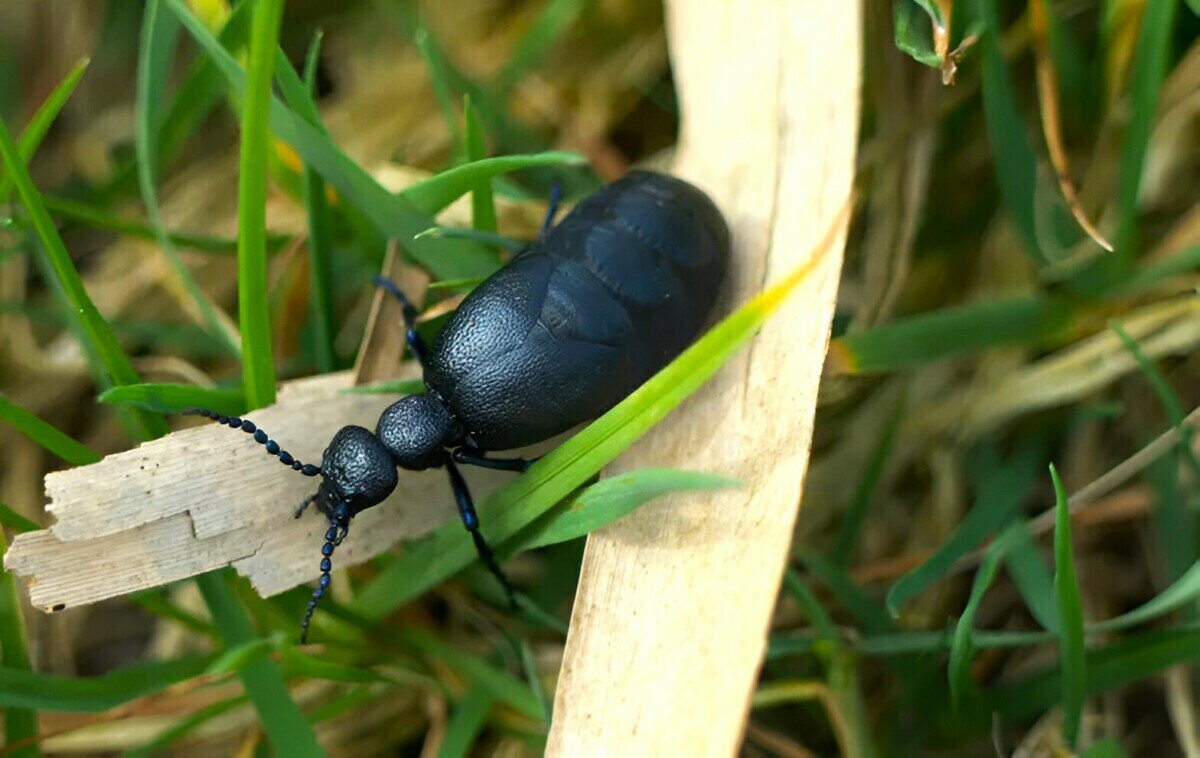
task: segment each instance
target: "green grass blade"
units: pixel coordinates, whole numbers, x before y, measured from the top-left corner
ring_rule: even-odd
[[[187,268],[178,251],[173,245],[162,224],[156,186],[159,171],[157,163],[159,152],[157,141],[162,115],[158,107],[166,100],[167,81],[179,31],[179,22],[173,15],[163,12],[160,0],[147,0],[144,11],[138,58],[136,95],[134,113],[138,180],[150,225],[160,248],[167,259],[172,271],[199,313],[206,329],[220,340],[233,357],[240,357],[240,350],[225,321],[219,318],[218,309],[204,293]]]
[[[798,605],[804,617],[819,637],[833,642],[840,648],[840,635],[834,622],[794,568],[789,567],[785,572],[784,581],[784,588]]]
[[[309,233],[308,250],[310,269],[310,317],[313,327],[318,369],[324,374],[337,369],[337,355],[334,343],[336,332],[334,317],[333,274],[333,218],[326,194],[326,186],[319,173],[306,165],[303,176],[303,194],[306,207]],[[310,96],[315,94],[317,66],[321,48],[322,34],[319,30],[312,39],[306,57],[305,80]],[[309,121],[324,131],[318,118]],[[297,104],[289,102],[294,109]]]
[[[586,165],[586,158],[576,153],[560,151],[548,151],[540,153],[527,155],[512,155],[487,158],[443,171],[398,193],[420,212],[431,215],[436,214],[456,200],[471,191],[479,183],[501,174],[530,168],[581,165]]]
[[[100,369],[97,373],[114,385],[139,383],[139,378],[108,325],[91,300],[55,226],[5,124],[0,119],[0,156],[27,211],[39,241],[44,266],[53,272],[55,280],[71,308],[70,317],[73,326],[86,342],[85,353],[94,355]],[[140,412],[135,412],[134,417],[140,432],[147,437],[162,436],[168,429],[162,419]]]
[[[540,721],[543,717],[542,708],[530,686],[479,657],[469,654],[421,629],[407,628],[400,633],[403,640],[417,649],[421,654],[441,661],[477,685],[486,689],[496,700],[506,703],[529,718]]]
[[[1134,272],[1132,276],[1116,284],[1111,292],[1107,293],[1112,297],[1116,297],[1140,294],[1169,279],[1181,274],[1189,273],[1200,269],[1200,245],[1192,245],[1165,259],[1149,263]]]
[[[1056,632],[1059,627],[1053,579],[1041,554],[1026,528],[1014,541],[1005,557],[1005,568],[1033,617],[1048,631]]]
[[[36,416],[14,404],[0,393],[0,421],[9,424],[30,439],[72,465],[83,465],[100,461],[100,456],[85,446]]]
[[[887,460],[891,453],[904,412],[903,403],[897,403],[885,426],[883,433],[873,449],[865,471],[854,494],[853,498],[839,529],[835,544],[830,554],[830,559],[840,565],[845,566],[851,557],[877,485],[881,477]]]
[[[184,145],[219,101],[226,90],[224,77],[212,59],[202,52],[179,87],[161,125],[158,142],[159,146],[159,165],[165,165]],[[219,42],[225,49],[240,50],[248,39],[254,3],[249,0],[239,0],[233,7],[229,16],[216,36]]]
[[[1080,753],[1081,758],[1123,758],[1127,755],[1123,747],[1115,738],[1105,738],[1091,744]]]
[[[242,121],[238,184],[238,227],[239,231],[238,276],[239,325],[242,339],[244,385],[248,403],[254,409],[275,404],[276,388],[266,271],[266,221],[267,157],[270,150],[269,111],[273,70],[283,11],[283,0],[257,0],[252,18],[249,56]]]
[[[0,664],[4,669],[29,673],[31,668],[18,592],[15,579],[10,573],[0,568]],[[4,743],[12,750],[7,754],[21,758],[30,758],[41,754],[35,742],[39,733],[37,712],[32,708],[12,706],[5,709],[4,718]],[[4,531],[0,528],[0,567],[8,547]],[[28,747],[12,749],[12,745],[32,741]],[[13,513],[7,506],[0,504],[6,512]]]
[[[894,41],[898,49],[924,65],[936,68],[941,67],[941,60],[934,50],[933,34],[930,15],[925,10],[926,4],[911,0],[893,0],[893,15]]]
[[[1171,35],[1178,6],[1177,0],[1160,0],[1145,5],[1129,82],[1132,113],[1122,144],[1120,170],[1117,192],[1118,223],[1114,243],[1117,254],[1126,264],[1134,259],[1137,240],[1137,202],[1147,151],[1160,90],[1165,77],[1172,48]]]
[[[1064,300],[1037,297],[975,303],[907,317],[885,325],[840,336],[830,344],[830,361],[833,367],[848,373],[869,373],[894,371],[973,351],[1006,344],[1035,345],[1062,331],[1071,321],[1072,309]]]
[[[1086,658],[1086,694],[1090,696],[1102,693],[1135,681],[1148,679],[1174,665],[1194,662],[1200,655],[1200,626],[1192,625],[1168,630],[1157,630],[1129,637],[1097,650],[1089,651]],[[1057,665],[1018,681],[998,688],[988,696],[988,706],[1009,723],[1026,722],[1062,702],[1062,691],[1057,685],[1063,675]]]
[[[585,429],[542,458],[517,480],[493,494],[480,508],[484,532],[494,545],[504,543],[581,485],[646,432],[721,368],[758,330],[764,322],[809,273],[816,261],[810,260],[719,323],[661,371]],[[366,586],[354,601],[357,611],[377,619],[473,562],[477,556],[469,540],[464,540],[460,524],[448,524],[412,546]]]
[[[655,468],[646,468],[603,479],[587,488],[576,497],[557,504],[518,535],[517,539],[501,547],[501,553],[510,554],[575,539],[618,520],[653,499],[673,492],[688,491],[706,491],[741,486],[737,480],[712,474]]]
[[[513,252],[519,252],[530,244],[525,241],[512,238],[503,235],[474,228],[469,229],[465,228],[434,226],[419,233],[413,238],[416,240],[433,238],[456,239],[468,239],[489,246]]]
[[[512,50],[504,67],[496,80],[495,90],[506,93],[543,59],[550,49],[568,30],[591,3],[591,0],[551,0]]]
[[[165,620],[169,620],[197,633],[214,638],[218,635],[217,630],[212,624],[171,601],[165,588],[157,588],[135,593],[129,596],[129,600],[144,610]]]
[[[164,383],[147,383],[115,387],[100,394],[98,402],[120,405],[130,405],[163,414],[177,414],[188,408],[207,408],[226,415],[242,415],[249,409],[245,396],[241,389],[199,387],[191,385]]]
[[[0,525],[7,526],[18,534],[31,531],[37,531],[42,528],[39,524],[14,511],[12,508],[0,502]]]
[[[1195,538],[1196,516],[1180,481],[1181,452],[1175,450],[1153,462],[1147,470],[1147,478],[1154,494],[1154,505],[1153,516],[1161,563],[1166,569],[1165,576],[1176,579],[1184,575],[1199,557]],[[1184,617],[1189,620],[1197,620],[1200,607],[1194,606],[1185,611]]]
[[[40,146],[45,136],[70,97],[90,64],[90,58],[84,58],[77,62],[36,111],[17,141],[17,152],[25,163],[29,162]],[[0,205],[7,204],[14,186],[12,172],[6,171],[0,177]]]
[[[1178,448],[1195,474],[1200,474],[1200,463],[1197,459],[1192,447],[1193,430],[1185,421],[1185,413],[1178,398],[1165,378],[1154,364],[1142,351],[1139,345],[1123,328],[1115,319],[1108,324],[1134,358],[1151,387],[1172,425],[1179,431],[1180,437]]]
[[[448,131],[453,154],[457,158],[465,153],[464,138],[453,105],[452,87],[448,79],[446,61],[439,46],[434,43],[427,29],[422,26],[414,35],[413,40],[426,65],[434,93]]]
[[[59,197],[44,196],[43,200],[49,212],[60,219],[91,228],[107,231],[144,240],[157,241],[157,231],[149,225],[120,218],[82,203]],[[223,238],[180,232],[167,232],[167,238],[174,247],[225,255],[236,253],[237,241],[232,238]],[[268,241],[270,253],[274,254],[291,238],[286,235],[271,235]]]
[[[324,755],[309,724],[290,696],[278,665],[269,658],[259,658],[239,671],[238,675],[250,699],[254,704],[262,724],[277,754],[291,756],[320,756]],[[251,643],[255,638],[255,632],[245,611],[237,602],[231,589],[224,583],[223,572],[213,572],[197,577],[197,583],[227,649]]]
[[[881,633],[893,630],[893,623],[887,612],[868,596],[864,592],[842,568],[823,556],[812,553],[802,553],[798,557],[808,571],[830,590],[832,594],[863,626],[870,633]]]
[[[1112,619],[1087,625],[1086,630],[1089,634],[1096,633],[1108,633],[1121,630],[1144,623],[1186,606],[1200,596],[1200,560],[1175,582],[1152,599],[1139,607]]]
[[[486,723],[495,699],[486,688],[472,684],[458,702],[446,726],[446,732],[438,753],[439,758],[465,758],[469,753],[471,747]]]
[[[472,227],[477,231],[495,233],[498,227],[497,213],[490,179],[483,179],[472,190]],[[464,95],[463,104],[466,155],[468,162],[480,161],[487,157],[486,138],[477,113],[469,95]]]
[[[1074,749],[1078,735],[1087,685],[1087,670],[1082,605],[1072,552],[1068,498],[1055,467],[1051,463],[1050,470],[1056,497],[1056,521],[1054,541],[1055,567],[1055,584],[1060,626],[1061,699],[1064,716],[1064,738],[1070,747]]]
[[[1027,134],[1000,45],[1001,25],[996,0],[974,0],[975,15],[981,24],[978,46],[981,52],[983,106],[988,135],[992,148],[993,164],[1002,199],[1028,253],[1040,262],[1047,262],[1048,258],[1040,241],[1036,204],[1039,198],[1047,198],[1053,190],[1044,191],[1039,185],[1036,154]]]
[[[892,586],[887,595],[887,605],[891,614],[896,615],[904,604],[945,575],[961,557],[1000,529],[1014,514],[1021,500],[1028,492],[1033,483],[1041,456],[1041,445],[1036,442],[1025,442],[1008,461],[985,475],[976,488],[977,494],[975,504],[954,532],[929,559],[903,576]]]
[[[80,678],[41,674],[6,666],[0,668],[0,708],[31,708],[41,711],[64,712],[99,712],[128,702],[137,698],[162,691],[168,687],[199,675],[211,660],[211,656],[194,656],[183,658],[140,664],[116,670],[100,676]]]
[[[951,645],[948,669],[949,684],[952,701],[956,709],[961,709],[967,696],[976,689],[971,674],[973,624],[985,594],[990,587],[1008,551],[1025,529],[1025,524],[1018,522],[1008,527],[988,548],[976,573],[968,601],[955,626]]]
[[[271,127],[276,136],[291,145],[308,165],[316,169],[340,194],[343,199],[361,212],[384,235],[405,241],[433,225],[429,217],[419,212],[405,199],[390,192],[340,150],[326,135],[272,97],[270,101]],[[481,247],[445,240],[427,239],[405,246],[417,261],[428,268],[439,278],[457,278],[489,275],[499,265],[498,258]],[[184,5],[182,0],[163,0],[214,62],[235,95],[244,96],[246,89],[246,74],[234,58]],[[294,91],[296,97],[311,99],[289,64],[276,67],[281,89]]]

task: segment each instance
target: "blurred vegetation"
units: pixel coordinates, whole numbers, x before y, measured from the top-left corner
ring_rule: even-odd
[[[1200,754],[1196,666],[1200,650],[1200,529],[1196,518],[1200,308],[1200,8],[1194,0],[865,0],[863,109],[856,205],[799,527],[743,749],[749,755],[968,753]],[[42,476],[165,433],[164,410],[201,403],[235,412],[272,402],[276,380],[351,367],[365,326],[371,287],[391,236],[436,278],[428,306],[440,313],[499,262],[505,238],[532,238],[554,180],[574,199],[636,164],[668,165],[678,123],[661,8],[628,0],[461,0],[455,3],[178,0],[90,3],[49,0],[0,7],[0,140],[6,168],[0,186],[0,520],[8,536],[44,524]],[[316,751],[315,741],[344,753],[528,754],[541,750],[587,523],[542,522],[540,546],[507,564],[536,612],[510,616],[478,566],[430,588],[412,584],[413,551],[339,574],[329,613],[317,616],[324,645],[292,645],[305,587],[265,601],[226,574],[50,616],[30,611],[10,575],[0,582],[0,701],[10,753]],[[669,486],[714,487],[727,482],[643,472],[646,497]],[[641,504],[600,490],[616,516]],[[411,579],[380,601],[382,576]],[[539,157],[480,165],[486,155]],[[551,149],[586,155],[583,168]],[[424,234],[436,224],[476,230]]]

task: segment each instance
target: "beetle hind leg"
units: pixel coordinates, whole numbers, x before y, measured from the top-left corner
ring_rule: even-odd
[[[380,275],[375,275],[372,280],[377,285],[386,290],[398,300],[401,305],[406,332],[405,331],[406,340],[414,356],[418,360],[423,370],[426,366],[426,358],[428,354],[428,347],[423,338],[416,329],[416,322],[419,312],[396,283]]]

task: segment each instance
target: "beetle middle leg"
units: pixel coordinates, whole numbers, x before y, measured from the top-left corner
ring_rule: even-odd
[[[423,338],[416,329],[416,321],[419,313],[397,284],[382,276],[376,275],[372,280],[376,285],[385,289],[400,302],[406,330],[406,340],[413,354],[423,369],[426,365],[426,357],[428,353],[428,348]]]
[[[490,547],[479,530],[479,521],[467,484],[452,459],[445,463],[463,524],[471,535],[477,551],[483,563],[496,578],[502,586],[511,609],[516,610],[517,606],[514,588],[500,568]]]
[[[523,473],[540,458],[531,459],[515,458],[489,458],[483,451],[470,447],[459,447],[450,454],[455,462],[490,469]]]

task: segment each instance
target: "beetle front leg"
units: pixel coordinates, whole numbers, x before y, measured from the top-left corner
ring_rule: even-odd
[[[446,466],[462,522],[471,535],[477,551],[483,563],[499,582],[503,588],[511,609],[517,610],[515,591],[498,564],[490,547],[479,530],[479,520],[466,483],[454,462],[447,459]]]
[[[416,321],[419,313],[397,284],[380,275],[375,275],[372,280],[376,285],[385,289],[400,302],[406,330],[406,340],[413,354],[423,369],[426,369],[426,357],[428,353],[428,348],[423,338],[416,329]]]

